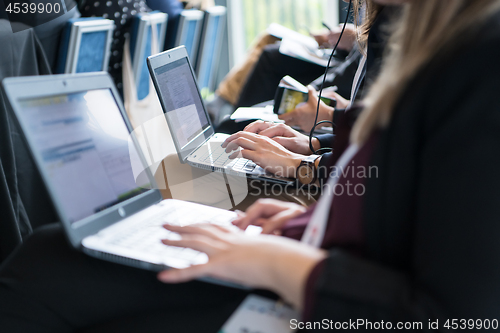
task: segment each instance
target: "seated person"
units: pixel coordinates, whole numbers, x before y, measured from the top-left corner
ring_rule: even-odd
[[[300,128],[304,132],[309,133],[313,128],[316,117],[316,113],[318,105],[318,91],[312,86],[308,86],[308,98],[307,102],[301,103],[292,111],[278,115],[279,119],[284,120],[287,125]],[[322,91],[322,97],[326,97],[337,100],[335,108],[329,106],[322,102],[320,105],[318,115],[317,122],[324,121],[332,121],[335,112],[344,112],[346,108],[350,105],[350,101],[344,98],[334,90],[330,90],[327,88]],[[331,124],[325,123],[324,124],[320,124],[315,128],[320,128],[326,126],[332,126]]]
[[[497,203],[500,196],[499,155],[494,153],[500,144],[496,91],[500,81],[498,58],[500,54],[500,7],[496,0],[455,0],[453,4],[443,1],[404,0],[403,14],[391,29],[399,32],[391,41],[392,48],[376,82],[369,91],[364,110],[351,133],[351,144],[338,161],[338,165],[351,164],[357,167],[377,167],[378,173],[372,177],[347,173],[336,178],[339,186],[362,185],[366,191],[359,195],[335,192],[333,185],[317,206],[303,213],[275,202],[264,202],[242,215],[237,224],[263,224],[281,214],[295,217],[280,229],[303,242],[272,235],[250,236],[215,226],[164,226],[181,235],[180,239],[163,241],[168,245],[193,248],[208,253],[209,263],[158,273],[156,282],[152,273],[101,261],[70,250],[60,230],[55,227],[38,232],[0,268],[0,321],[7,332],[71,332],[75,331],[114,332],[217,332],[249,292],[189,280],[209,276],[275,292],[302,313],[302,322],[365,320],[361,330],[371,330],[366,323],[410,323],[415,331],[434,330],[427,325],[436,322],[441,330],[450,318],[496,318],[500,304],[500,273],[495,264],[500,248],[498,240],[500,207]],[[483,321],[474,320],[473,330],[481,330]],[[471,167],[481,171],[471,175]],[[407,72],[399,70],[408,63]],[[474,66],[478,61],[485,66]]]
[[[222,120],[224,116],[231,113],[235,108],[243,106],[250,106],[273,99],[276,88],[282,77],[289,75],[305,85],[324,73],[324,67],[279,53],[280,44],[278,38],[264,33],[252,48],[243,64],[232,69],[220,84],[215,95],[215,99],[207,103],[207,109],[217,122]],[[331,66],[336,67],[342,63],[347,54],[352,51],[352,56],[348,57],[350,62],[357,60],[357,52],[353,48],[355,37],[354,25],[348,24],[342,42],[339,46],[340,53],[338,57],[333,59]],[[331,32],[324,32],[314,36],[322,46],[328,40],[337,40],[340,34],[341,28],[336,28]]]
[[[351,105],[351,101],[362,98],[364,85],[378,75],[381,63],[380,62],[386,43],[386,36],[381,28],[390,18],[393,14],[394,8],[388,7],[388,8],[368,2],[370,7],[367,13],[367,22],[360,29],[362,33],[359,40],[360,48],[364,50],[364,54],[355,76],[348,93],[341,89],[346,84],[341,84],[335,83],[339,89],[339,92],[331,91],[327,88],[322,90],[322,96],[333,98],[337,101],[336,111],[343,112],[347,107]],[[308,132],[313,128],[317,107],[317,91],[321,86],[324,78],[320,77],[312,83],[312,87],[309,87],[309,97],[308,102],[300,105],[294,110],[288,113],[279,116],[287,125],[300,127],[303,131]],[[324,120],[332,120],[334,109],[322,104],[319,109],[318,122]],[[326,88],[333,84],[326,84]],[[342,96],[351,96],[347,99]],[[319,124],[318,128],[324,126]]]
[[[297,177],[297,167],[310,156],[319,150],[323,152],[332,147],[333,135],[316,135],[311,141],[311,147],[309,143],[309,136],[300,133],[285,125],[278,125],[267,122],[258,121],[245,127],[243,131],[231,135],[224,144],[228,152],[240,147],[244,148],[238,154],[244,156],[251,156],[255,158],[254,162],[270,172],[287,177]],[[351,99],[361,98],[363,89],[367,88],[365,82],[369,82],[378,75],[385,41],[381,29],[391,18],[395,10],[394,8],[371,5],[367,21],[362,28],[365,33],[359,42],[366,43],[366,54],[358,69],[355,81],[352,86],[353,90]],[[317,92],[310,88],[308,102],[300,106],[290,113],[279,116],[293,125],[299,125],[309,130],[313,127],[318,103]],[[324,184],[330,172],[328,165],[332,154],[327,152],[319,156],[314,156],[314,170],[320,185]],[[335,120],[334,114],[335,110],[322,102],[319,103],[318,121],[325,120]],[[329,95],[338,99],[339,107],[336,114],[342,114],[343,110],[350,102],[332,91]],[[352,125],[359,112],[347,112],[348,122]]]
[[[307,84],[325,72],[324,67],[285,55],[279,52],[280,43],[276,43],[271,45],[266,46],[254,68],[250,73],[240,94],[239,99],[235,107],[245,107],[252,106],[259,103],[273,99],[275,91],[282,77],[289,75],[303,84]],[[341,63],[348,53],[352,51],[355,44],[356,36],[354,25],[347,23],[345,31],[338,49],[344,51],[340,60],[334,58],[331,65],[334,67]],[[333,47],[340,36],[342,29],[342,25],[329,32],[315,36],[320,43],[324,44],[326,40],[331,43],[328,47]]]
[[[368,19],[361,28],[362,34],[360,35],[359,46],[356,46],[351,53],[344,61],[333,66],[325,78],[321,77],[312,82],[313,87],[317,90],[323,87],[337,86],[339,92],[334,92],[330,93],[330,97],[335,98],[338,102],[337,110],[341,110],[349,101],[342,96],[350,96],[350,100],[354,101],[359,94],[363,89],[366,81],[364,76],[373,77],[377,75],[383,50],[386,42],[386,35],[381,28],[392,14],[393,9],[389,8],[384,9],[382,5],[370,4],[365,12]],[[309,118],[307,114],[315,114],[316,110],[316,106],[313,107],[312,101],[296,109],[292,114],[279,116],[289,125],[302,127],[303,130],[308,131],[313,125],[314,121],[314,117]],[[230,120],[226,120],[219,125],[218,131],[230,134],[243,129],[249,122],[242,122],[237,124]],[[347,30],[347,34],[341,38],[339,45],[344,45],[343,40],[350,40],[352,33]],[[276,85],[266,92],[271,100],[274,95]],[[359,13],[355,13],[355,20],[359,22]],[[335,37],[340,37],[339,31],[337,31]],[[363,53],[363,57],[360,61],[361,53]],[[323,94],[327,93],[325,88]],[[325,118],[324,120],[333,120],[331,119]],[[323,116],[328,117],[328,113]]]
[[[345,59],[341,60],[337,59],[332,62],[325,79],[324,87],[337,87],[338,91],[334,92],[332,88],[327,95],[327,90],[323,90],[322,95],[333,98],[339,101],[339,106],[343,106],[342,101],[346,100],[340,95],[349,96],[353,84],[353,80],[360,61],[362,57],[361,53],[357,47],[349,53]],[[224,105],[221,110],[216,98],[213,102],[218,105],[214,105],[210,101],[206,108],[210,105],[221,112],[220,116],[225,116],[222,122],[218,125],[217,129],[219,132],[231,134],[242,129],[251,122],[248,121],[235,123],[233,120],[229,119],[229,114],[235,110],[233,106],[224,111]],[[268,87],[267,94],[269,99],[262,104],[270,104],[275,95],[278,84],[282,77],[276,80],[276,85]],[[324,75],[310,83],[313,89],[318,90],[322,85],[323,81],[322,79]],[[300,66],[293,71],[301,71],[303,66]],[[257,91],[256,99],[262,99]],[[296,61],[302,61],[291,57],[287,57]],[[309,77],[305,83],[309,83],[311,78]],[[326,69],[322,68],[323,75]]]

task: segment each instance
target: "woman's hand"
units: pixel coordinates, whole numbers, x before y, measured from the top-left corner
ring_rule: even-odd
[[[304,155],[310,155],[312,153],[309,147],[309,136],[300,133],[289,126],[281,123],[264,122],[260,120],[250,124],[245,127],[244,131],[257,134],[271,138],[284,147],[292,152]],[[315,151],[321,148],[318,138],[313,138],[312,141],[313,147]]]
[[[297,167],[306,156],[289,151],[277,142],[268,137],[248,132],[242,131],[229,136],[221,146],[226,149],[226,153],[237,150],[229,157],[233,159],[239,157],[249,159],[269,172],[281,177],[295,177]],[[236,150],[240,147],[244,149]]]
[[[336,101],[336,108],[337,110],[341,109],[345,109],[349,106],[350,102],[351,101],[346,99],[341,96],[341,95],[334,91],[327,88],[325,89],[324,89],[322,93],[322,97],[326,97],[337,100]]]
[[[311,271],[317,263],[326,257],[325,251],[317,249],[296,241],[282,237],[270,235],[249,236],[242,232],[238,233],[231,232],[223,227],[212,225],[184,226],[186,227],[165,225],[165,229],[181,234],[181,240],[162,240],[165,245],[191,248],[206,253],[209,258],[208,264],[194,265],[184,269],[172,269],[160,272],[157,277],[161,282],[172,283],[179,283],[206,276],[225,280],[258,288],[262,288],[274,291],[300,310],[303,305],[304,288]]]
[[[308,99],[306,103],[300,103],[294,110],[277,116],[281,119],[284,120],[287,125],[292,126],[299,126],[303,131],[309,132],[313,128],[316,115],[318,101],[317,92],[313,87],[309,86]],[[332,121],[333,117],[334,108],[326,105],[325,103],[321,101],[317,121],[327,120]],[[321,127],[328,125],[319,125],[318,128]]]
[[[244,230],[250,225],[254,225],[262,227],[262,234],[271,234],[281,231],[286,222],[295,217],[305,212],[306,208],[297,204],[271,199],[259,199],[247,209],[245,213],[239,213],[238,218],[233,221],[233,224]]]

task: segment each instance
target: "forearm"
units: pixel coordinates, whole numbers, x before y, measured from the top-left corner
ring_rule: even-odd
[[[286,244],[272,254],[269,261],[269,265],[271,288],[276,292],[287,302],[291,304],[296,308],[300,310],[303,308],[304,302],[305,287],[310,273],[316,265],[326,257],[327,253],[326,251],[312,247],[290,240],[286,239]]]
[[[320,148],[321,150],[321,144],[318,138],[314,137],[313,137],[311,141],[312,147],[313,145],[314,152],[310,152],[313,153],[319,150]]]
[[[334,116],[335,110],[333,107],[327,105],[322,102],[321,101],[317,120],[318,122],[323,121],[332,121]],[[319,125],[318,126],[318,127],[331,126],[331,124],[327,123],[323,123]],[[313,116],[317,115],[316,114],[316,108],[315,106]]]

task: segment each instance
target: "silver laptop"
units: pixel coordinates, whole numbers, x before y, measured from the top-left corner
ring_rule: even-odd
[[[201,96],[185,46],[181,46],[147,58],[150,73],[161,103],[181,163],[187,163],[195,167],[233,175],[260,179],[274,183],[291,184],[295,183],[292,179],[279,177],[269,173],[248,159],[240,158],[230,159],[229,156],[233,153],[226,153],[221,145],[229,135],[215,132],[202,100]]]
[[[181,268],[206,262],[208,258],[205,254],[189,249],[162,245],[160,241],[166,238],[178,239],[179,235],[161,228],[164,223],[181,225],[200,222],[206,222],[227,225],[236,217],[234,212],[176,200],[163,200],[143,156],[112,80],[107,73],[97,73],[11,78],[3,79],[2,86],[43,179],[70,242],[74,247],[90,255],[115,262],[151,270],[159,270],[168,267]],[[259,232],[255,229],[249,232]]]

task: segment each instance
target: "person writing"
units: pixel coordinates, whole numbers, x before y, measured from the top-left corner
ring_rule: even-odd
[[[330,160],[332,154],[327,152],[332,146],[334,136],[330,134],[315,135],[309,143],[309,135],[303,135],[289,126],[296,125],[309,131],[314,124],[318,103],[317,92],[309,86],[308,102],[301,105],[291,112],[279,116],[286,121],[286,125],[269,122],[257,121],[246,126],[243,131],[238,132],[228,137],[223,145],[227,152],[242,148],[241,152],[232,156],[251,156],[256,159],[253,161],[271,173],[286,177],[296,178],[304,185],[315,183],[324,185],[332,167]],[[397,10],[397,6],[384,6],[368,0],[363,4],[366,8],[364,22],[359,28],[361,34],[359,39],[360,47],[366,49],[365,56],[359,66],[350,96],[353,101],[360,99],[364,92],[368,87],[367,81],[371,83],[378,74],[384,47],[387,41],[383,28],[390,20]],[[344,99],[334,91],[328,91],[324,94],[338,100],[337,110],[320,101],[318,111],[318,121],[329,120],[335,123],[349,105],[350,101]],[[359,112],[356,110],[348,113],[346,122],[353,124]],[[300,177],[304,169],[313,169],[314,177]],[[359,13],[361,9],[361,3],[354,2],[354,13]],[[322,153],[321,157],[317,152]]]

